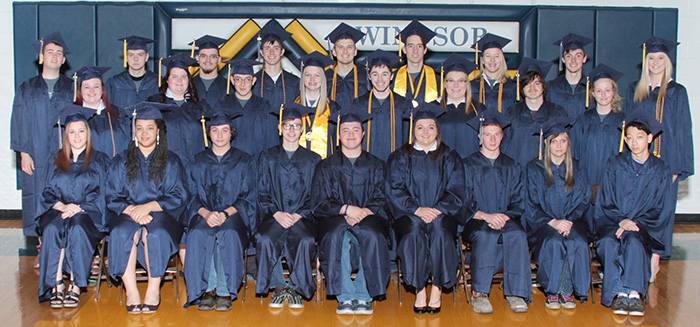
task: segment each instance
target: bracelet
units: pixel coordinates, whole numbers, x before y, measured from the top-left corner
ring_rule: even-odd
[[[229,218],[230,215],[229,214],[227,211],[223,210],[222,212],[226,218]]]
[[[346,204],[345,211],[344,210],[344,215],[347,215],[347,213],[349,205]]]

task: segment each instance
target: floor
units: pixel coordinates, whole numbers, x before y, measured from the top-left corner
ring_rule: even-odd
[[[642,318],[620,317],[598,303],[587,302],[572,310],[549,310],[544,307],[544,294],[538,289],[533,287],[533,300],[529,313],[517,314],[510,312],[497,285],[493,286],[491,298],[495,313],[488,315],[475,314],[467,302],[463,290],[457,290],[455,305],[452,293],[443,294],[443,311],[438,315],[415,315],[412,311],[413,294],[403,292],[403,304],[399,305],[396,284],[389,284],[387,300],[376,303],[373,316],[341,316],[335,314],[336,301],[328,299],[321,303],[307,302],[304,309],[268,309],[266,297],[263,304],[254,294],[254,281],[249,284],[245,303],[235,300],[231,312],[201,312],[195,307],[183,308],[186,295],[184,284],[180,283],[180,301],[176,302],[175,289],[170,282],[164,283],[162,290],[162,306],[154,315],[128,315],[119,300],[120,288],[102,286],[99,301],[95,301],[95,288],[91,287],[81,295],[81,305],[75,309],[51,309],[48,303],[39,304],[37,298],[37,282],[39,270],[31,268],[36,254],[35,244],[21,235],[20,221],[0,220],[0,298],[3,304],[0,308],[0,325],[7,326],[251,326],[268,326],[279,324],[290,326],[444,326],[496,325],[543,326],[607,326],[630,325],[659,326],[697,326],[700,316],[700,225],[676,226],[674,234],[674,254],[670,261],[664,261],[657,282],[650,286],[646,316]],[[143,293],[146,284],[140,284]],[[597,288],[596,299],[601,294]]]

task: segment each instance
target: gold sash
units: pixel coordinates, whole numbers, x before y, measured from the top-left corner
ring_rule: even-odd
[[[320,155],[324,160],[327,156],[328,133],[328,118],[330,114],[330,110],[328,100],[326,102],[325,108],[321,108],[320,103],[317,106],[315,117],[312,125],[308,114],[302,117],[303,126],[302,131],[302,136],[300,139],[300,146],[307,148],[307,142],[311,142],[310,150]],[[301,104],[301,99],[298,97],[295,101],[295,103]],[[307,124],[311,126],[311,130],[307,133]]]
[[[424,102],[434,102],[438,97],[437,83],[434,70],[428,66],[424,66],[419,79],[417,87],[415,87],[412,79],[407,71],[407,66],[405,65],[398,69],[395,81],[394,88],[394,92],[406,98],[408,84],[410,85],[414,99],[416,99],[420,91],[423,82],[425,79],[426,83]]]

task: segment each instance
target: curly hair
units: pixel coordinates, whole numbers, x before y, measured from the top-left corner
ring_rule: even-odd
[[[164,121],[160,119],[156,119],[155,121],[159,131],[158,132],[159,140],[152,154],[152,158],[149,165],[149,181],[153,182],[157,185],[162,181],[167,171],[168,153],[168,149],[166,133],[166,126]],[[126,168],[127,174],[127,179],[133,190],[139,172],[138,155],[139,150],[134,141],[132,140],[129,145],[127,152]]]

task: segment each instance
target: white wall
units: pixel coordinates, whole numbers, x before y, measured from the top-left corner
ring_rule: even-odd
[[[678,39],[681,44],[678,48],[676,80],[688,89],[692,113],[695,118],[694,134],[700,133],[700,79],[692,74],[700,72],[700,34],[694,29],[700,27],[700,1],[684,0],[671,0],[661,1],[639,0],[635,1],[623,0],[549,1],[527,0],[513,0],[481,1],[469,0],[459,2],[466,4],[525,5],[548,5],[644,7],[660,6],[679,9],[679,28]],[[13,37],[12,2],[5,0],[0,2],[0,40],[9,47],[0,47],[0,62],[6,62],[5,69],[0,71],[0,94],[6,94],[0,97],[0,112],[0,179],[0,209],[21,209],[21,194],[16,190],[14,154],[9,148],[9,133],[12,102],[15,88],[13,66]],[[700,139],[695,139],[696,168],[697,176],[692,177],[682,184],[677,213],[700,213],[700,201],[692,201],[700,198],[700,143]],[[425,0],[421,1],[403,0],[385,0],[384,3],[395,3],[402,6],[409,6],[413,3],[455,4],[455,1],[445,0]],[[297,0],[296,2],[318,2],[361,3],[364,1],[349,1],[317,0],[305,1]],[[215,2],[237,2],[235,1],[211,1]]]

